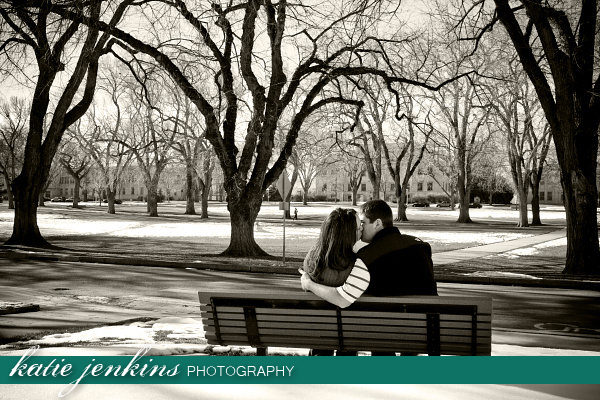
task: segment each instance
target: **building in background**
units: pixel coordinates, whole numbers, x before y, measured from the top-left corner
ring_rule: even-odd
[[[352,202],[352,193],[349,176],[342,166],[334,164],[317,176],[309,192],[309,201]],[[407,196],[407,203],[429,199],[447,197],[450,183],[439,174],[434,178],[435,170],[430,166],[419,167],[409,182]],[[166,168],[162,175],[158,190],[165,200],[185,201],[185,173],[183,165]],[[146,201],[147,191],[141,173],[137,167],[132,166],[126,171],[115,198],[127,201]],[[540,204],[562,205],[563,197],[559,171],[546,170],[540,184]],[[73,198],[75,182],[71,176],[64,171],[52,183],[45,195],[48,198],[58,197]],[[214,167],[209,200],[222,202],[227,200],[223,184],[223,175],[219,166]],[[390,202],[396,202],[395,185],[388,171],[383,169],[380,190],[380,198]],[[357,193],[357,203],[373,199],[373,187],[365,171]],[[80,198],[84,198],[83,191],[87,190],[88,199],[95,200],[106,197],[97,184],[92,183],[89,178],[82,182]],[[298,180],[291,193],[298,199],[303,194]],[[0,193],[6,193],[4,182],[0,181]],[[531,191],[527,200],[531,201]]]

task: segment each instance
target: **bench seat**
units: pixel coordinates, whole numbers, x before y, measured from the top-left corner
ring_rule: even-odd
[[[355,351],[384,351],[407,352],[434,355],[491,355],[491,333],[492,299],[479,297],[425,296],[379,297],[364,296],[346,309],[341,309],[317,297],[312,293],[290,290],[283,292],[270,293],[248,292],[199,292],[201,315],[208,343],[218,345],[239,345],[256,347],[259,355],[265,354],[268,347],[316,348]]]

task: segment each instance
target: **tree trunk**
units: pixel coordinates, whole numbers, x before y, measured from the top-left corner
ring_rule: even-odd
[[[373,188],[372,195],[372,200],[379,200],[380,198],[380,191],[378,186],[377,188]]]
[[[353,188],[352,191],[352,204],[353,206],[357,206],[357,196],[358,188]]]
[[[38,207],[44,207],[45,205],[44,198],[44,194],[42,193],[40,193],[38,197]]]
[[[8,209],[13,209],[15,208],[14,203],[14,198],[13,193],[11,187],[11,183],[8,175],[5,171],[4,175],[5,181],[5,186],[7,190],[8,205]]]
[[[540,218],[539,187],[539,180],[531,183],[532,195],[531,205],[532,207],[532,221],[531,226],[539,226],[543,225]]]
[[[460,208],[459,213],[459,217],[457,222],[462,223],[472,223],[469,213],[470,193],[469,189],[465,190],[465,178],[459,175],[458,180],[458,191]]]
[[[27,177],[22,173],[12,182],[12,187],[15,198],[15,215],[12,235],[6,243],[10,245],[22,245],[36,247],[50,247],[49,243],[42,237],[37,224],[37,210],[39,198],[39,190],[40,184],[39,179],[34,176]]]
[[[150,217],[158,217],[157,194],[157,185],[153,184],[150,184],[147,188],[148,192],[147,201],[147,207],[149,214]]]
[[[7,188],[8,205],[8,209],[15,209],[14,198],[14,196],[12,190],[10,189],[10,185],[8,185]],[[42,195],[42,201],[43,199],[43,193]]]
[[[185,190],[186,194],[186,206],[185,215],[196,215],[194,202],[195,198],[194,172],[193,167],[186,162],[186,186]]]
[[[81,183],[81,179],[76,178],[74,177],[75,184],[74,189],[73,202],[72,207],[74,208],[78,208],[79,206],[79,195]]]
[[[451,211],[454,211],[456,207],[455,208],[456,198],[456,192],[453,190],[452,189],[450,196],[450,205]]]
[[[493,197],[494,191],[490,190],[489,195],[489,205],[492,206],[493,204]]]
[[[88,202],[88,189],[86,188],[87,189],[83,189],[82,192],[83,197],[82,201],[84,202]]]
[[[566,266],[562,273],[583,275],[592,274],[600,274],[598,232],[596,215],[597,211],[597,197],[595,180],[584,176],[581,171],[573,170],[570,176],[561,178],[564,194],[564,201],[567,224],[567,249]],[[595,169],[589,173],[595,175]]]
[[[406,212],[407,207],[406,204],[406,191],[402,189],[400,196],[396,196],[397,200],[397,216],[396,221],[407,222],[408,220]]]
[[[528,192],[522,188],[518,188],[519,210],[519,221],[517,225],[519,227],[529,227],[528,219],[527,200]]]
[[[114,191],[107,187],[106,190],[107,197],[108,211],[109,214],[114,214],[116,213],[115,208],[115,191]]]
[[[204,187],[202,191],[201,192],[201,219],[207,219],[209,218],[208,211],[208,203],[211,186],[210,184],[208,185],[204,185]]]
[[[230,213],[231,225],[231,238],[229,246],[223,253],[223,255],[236,257],[237,256],[264,256],[269,255],[255,242],[254,235],[254,224],[260,208],[260,197],[257,199],[239,199],[234,203],[229,195],[228,209]]]
[[[303,205],[307,206],[305,205],[309,204],[307,203],[308,193],[308,186],[307,188],[303,188]]]

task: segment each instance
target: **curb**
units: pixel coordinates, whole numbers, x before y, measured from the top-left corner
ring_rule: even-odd
[[[174,261],[169,261],[113,256],[81,256],[70,254],[40,253],[21,253],[8,250],[0,253],[1,258],[20,260],[24,259],[46,261],[81,262],[99,264],[111,264],[171,268],[187,269],[210,270],[229,272],[264,273],[298,276],[297,266],[262,266],[232,263],[218,264],[213,262],[201,263],[185,263]],[[478,277],[444,273],[435,275],[436,282],[449,283],[494,285],[509,286],[538,287],[568,289],[591,290],[600,292],[600,281],[556,279],[549,278],[533,279],[497,277]]]

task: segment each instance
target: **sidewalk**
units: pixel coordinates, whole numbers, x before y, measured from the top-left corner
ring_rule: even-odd
[[[444,252],[436,253],[432,255],[437,280],[441,282],[466,283],[525,286],[547,287],[571,289],[584,289],[600,291],[600,276],[575,277],[562,275],[558,270],[550,271],[545,268],[536,267],[514,269],[506,268],[487,268],[493,263],[486,263],[487,259],[522,249],[529,249],[537,245],[548,243],[565,238],[566,231],[561,229],[549,233],[484,245]]]

